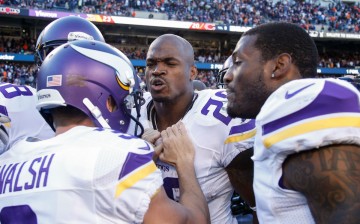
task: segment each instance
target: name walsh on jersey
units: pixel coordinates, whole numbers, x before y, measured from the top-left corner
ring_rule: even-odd
[[[15,192],[37,188],[46,187],[51,164],[54,154],[39,157],[31,161],[26,161],[18,163],[10,164],[0,164],[0,194]]]

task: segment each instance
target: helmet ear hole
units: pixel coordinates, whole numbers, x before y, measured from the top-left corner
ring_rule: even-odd
[[[109,112],[113,112],[117,110],[118,109],[116,103],[116,102],[112,96],[111,95],[107,98],[106,102],[106,106]]]

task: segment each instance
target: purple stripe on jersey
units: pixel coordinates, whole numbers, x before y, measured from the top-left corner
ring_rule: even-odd
[[[329,81],[325,81],[324,88],[314,100],[306,107],[300,110],[286,116],[263,125],[263,135],[265,135],[284,127],[290,124],[306,119],[318,116],[336,113],[352,112],[359,113],[360,111],[360,107],[358,101],[358,95],[349,89]]]
[[[120,170],[119,180],[131,172],[139,167],[140,167],[152,160],[153,152],[146,154],[138,154],[130,152],[127,157],[121,171]]]
[[[0,105],[0,116],[3,115],[8,116],[8,114],[7,110],[5,106]]]
[[[236,125],[238,126],[233,126],[230,131],[229,135],[237,134],[246,132],[251,130],[255,128],[255,120],[253,119],[248,122],[244,124]]]

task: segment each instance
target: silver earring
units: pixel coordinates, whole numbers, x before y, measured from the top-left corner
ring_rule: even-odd
[[[275,76],[274,72],[273,74],[272,72],[271,78],[274,78]]]

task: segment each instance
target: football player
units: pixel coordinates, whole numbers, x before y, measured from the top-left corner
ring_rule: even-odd
[[[49,115],[56,130],[56,137],[42,141],[22,140],[0,156],[0,223],[209,223],[209,215],[205,198],[195,177],[194,160],[194,151],[192,147],[181,148],[185,153],[185,157],[176,156],[179,150],[178,143],[189,141],[183,125],[179,124],[166,130],[163,135],[164,143],[164,152],[159,157],[180,169],[182,197],[181,204],[175,203],[166,196],[160,171],[156,167],[152,159],[153,149],[147,142],[122,132],[127,130],[129,123],[130,103],[133,96],[131,92],[139,87],[132,81],[135,77],[134,70],[129,60],[109,45],[98,41],[78,40],[63,45],[52,51],[42,64],[38,76],[38,109]]]
[[[231,208],[232,214],[236,216],[240,215],[244,215],[251,214],[256,217],[256,208],[255,207],[253,208],[248,205],[240,196],[237,192],[234,192],[231,199]],[[223,79],[228,69],[232,66],[233,62],[232,60],[232,56],[229,56],[225,62],[224,63],[221,70],[218,73],[216,77],[217,83],[217,87],[221,89],[225,88],[225,84]],[[255,217],[254,217],[255,220],[257,218]]]
[[[242,35],[232,55],[233,63],[223,79],[227,85],[228,113],[231,117],[256,118],[256,133],[253,159],[254,163],[254,188],[256,199],[257,215],[260,223],[315,223],[319,224],[332,223],[360,223],[359,205],[360,189],[360,95],[354,86],[344,81],[333,79],[317,79],[317,64],[318,52],[314,41],[304,29],[292,23],[270,23],[255,27]]]
[[[193,49],[190,43],[181,37],[170,34],[165,34],[154,40],[150,46],[147,54],[145,75],[149,94],[145,96],[146,104],[141,108],[142,112],[140,120],[146,129],[143,138],[154,144],[156,153],[154,158],[158,167],[163,172],[164,186],[169,197],[178,202],[181,196],[179,182],[179,172],[170,164],[157,160],[156,154],[162,152],[160,132],[180,121],[183,122],[196,150],[195,164],[196,174],[209,206],[212,224],[221,223],[237,223],[236,219],[231,213],[230,200],[235,188],[247,200],[254,204],[254,200],[252,192],[252,163],[251,159],[255,124],[254,120],[231,119],[226,112],[226,90],[213,90],[209,89],[195,92],[192,83],[197,74],[197,70],[195,66]],[[229,177],[235,180],[242,179],[231,183]]]
[[[100,31],[94,24],[87,20],[83,18],[76,16],[67,16],[55,20],[46,26],[39,36],[37,40],[35,58],[36,63],[40,66],[48,54],[53,50],[62,44],[67,43],[71,41],[78,40],[95,40],[105,42],[104,38]],[[132,104],[137,112],[142,104],[143,104],[142,89],[137,89],[132,92],[133,98],[128,100],[133,100],[128,104]],[[135,115],[136,118],[131,115],[129,116],[135,121],[136,127],[132,133],[129,133],[139,136],[143,133],[143,128],[141,124],[137,121],[140,115],[139,112]],[[135,86],[135,83],[140,81],[137,76],[135,80],[131,75],[129,79]],[[124,54],[115,47],[111,46],[115,49],[112,50],[118,51],[119,54]],[[120,131],[124,131],[121,128]],[[42,115],[46,116],[45,114]]]

